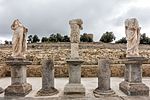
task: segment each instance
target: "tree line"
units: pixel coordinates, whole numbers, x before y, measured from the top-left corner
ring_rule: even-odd
[[[30,43],[36,43],[40,42],[43,43],[58,42],[70,42],[70,37],[67,35],[62,35],[59,33],[55,33],[57,34],[52,34],[48,37],[42,37],[41,39],[36,35],[29,35],[27,40],[29,44]],[[123,37],[120,39],[116,41],[115,40],[116,38],[113,32],[110,32],[106,31],[106,32],[101,35],[103,36],[101,36],[99,41],[101,42],[108,43],[115,41],[114,43],[127,43],[127,41],[125,37]],[[150,39],[147,35],[146,37],[146,33],[142,33],[144,34],[141,34],[140,40],[140,44],[150,44]],[[80,41],[83,42],[93,42],[93,38],[87,35],[87,33],[84,33],[84,34],[80,36]],[[5,40],[5,44],[12,44],[12,42],[10,41]]]
[[[140,39],[140,44],[150,44],[150,39],[147,35],[146,37],[146,33],[142,33],[144,34],[141,34]],[[121,39],[115,42],[116,43],[127,43],[127,41],[125,37],[122,37]]]
[[[62,35],[58,33],[54,34],[52,34],[48,37],[42,37],[40,41],[39,37],[36,35],[29,35],[28,37],[28,41],[27,39],[28,43],[37,43],[41,41],[43,43],[58,42],[70,42],[70,37],[67,36],[69,35]],[[80,36],[80,41],[83,42],[93,42],[93,39],[90,37],[85,33],[84,34]]]
[[[108,43],[113,42],[116,38],[114,34],[112,33],[114,32],[106,32],[105,34],[104,32],[100,39],[101,42]],[[144,34],[141,34],[140,39],[140,44],[150,44],[150,39],[147,35],[146,37],[146,33],[142,33]],[[127,43],[127,41],[125,37],[122,37],[122,38],[114,42],[117,43]]]

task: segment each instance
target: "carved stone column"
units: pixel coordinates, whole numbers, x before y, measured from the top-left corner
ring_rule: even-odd
[[[80,30],[82,29],[82,25],[83,23],[81,19],[72,19],[74,20],[70,20],[69,22],[71,30],[70,40],[71,42],[71,54],[70,58],[66,60],[67,64],[68,64],[69,76],[69,83],[65,85],[64,92],[64,94],[74,94],[85,95],[85,89],[83,85],[81,83],[81,65],[84,61],[81,59],[80,59],[79,55],[79,51],[80,35]]]
[[[54,88],[54,65],[53,60],[49,59],[44,59],[42,62],[42,87],[37,93],[38,96],[50,96],[58,93],[58,90]]]
[[[111,74],[110,65],[110,61],[105,59],[100,59],[98,62],[98,87],[92,92],[96,95],[94,96],[99,95],[111,95],[115,93],[110,87],[110,80]]]

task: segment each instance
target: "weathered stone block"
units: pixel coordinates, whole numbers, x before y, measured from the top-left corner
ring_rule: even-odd
[[[11,70],[11,85],[6,88],[5,91],[5,96],[24,96],[28,94],[32,89],[32,86],[28,83],[26,81],[26,69],[27,69],[26,65],[30,65],[31,63],[32,62],[25,60],[27,59],[19,58],[14,58],[10,57],[12,58],[8,58],[8,61],[6,61],[6,64],[10,66]]]
[[[24,96],[28,94],[32,89],[32,87],[29,83],[26,83],[22,84],[15,84],[8,86],[5,90],[5,94],[3,95],[8,96]]]
[[[129,57],[122,62],[126,65],[125,68],[124,81],[119,84],[119,89],[121,90],[126,94],[132,96],[149,96],[149,87],[147,86],[143,83],[142,82],[142,69],[141,67],[143,62],[147,60],[148,59],[146,59],[142,57]]]
[[[132,83],[124,81],[119,84],[119,89],[125,93],[126,94],[130,96],[149,96],[149,87],[142,83]]]
[[[64,90],[64,94],[74,94],[85,95],[85,88],[81,83],[81,65],[83,62],[83,60],[77,59],[68,59],[67,62],[69,66],[68,65],[69,69],[69,82],[66,86],[65,84]]]
[[[71,84],[67,84],[64,89],[64,94],[67,95],[79,94],[80,95],[85,95],[85,88],[82,84],[76,83],[77,84],[72,83]]]

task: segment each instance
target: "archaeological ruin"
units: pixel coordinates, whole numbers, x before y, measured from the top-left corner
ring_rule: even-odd
[[[26,44],[26,38],[28,30],[18,19],[14,20],[13,24],[11,26],[13,33],[12,45],[5,45],[7,44],[0,45],[0,76],[2,79],[6,77],[11,77],[9,84],[6,88],[0,86],[0,93],[5,97],[24,97],[34,94],[35,97],[55,96],[62,97],[84,97],[93,96],[93,98],[108,97],[117,97],[121,95],[117,93],[120,93],[127,96],[149,96],[149,84],[146,84],[146,82],[143,82],[143,76],[150,77],[150,59],[149,61],[150,53],[150,46],[144,45],[139,44],[140,40],[140,32],[141,28],[137,19],[135,18],[130,18],[125,20],[125,33],[127,41],[127,44],[101,43],[102,42],[82,43],[80,41],[80,32],[83,28],[84,22],[80,19],[73,19],[69,21],[70,31],[70,42],[56,43],[46,43]],[[34,82],[33,84],[28,77],[41,77],[40,80]],[[112,81],[111,78],[114,77],[121,77],[121,81]],[[89,82],[95,82],[92,80],[90,81],[91,76],[97,79],[94,85]],[[58,76],[60,78],[60,82],[57,81]],[[88,78],[85,83],[84,78]],[[40,85],[40,87],[36,87]],[[115,88],[113,87],[115,84]]]

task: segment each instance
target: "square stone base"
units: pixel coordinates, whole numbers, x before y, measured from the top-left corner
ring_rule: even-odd
[[[32,90],[32,86],[28,83],[23,83],[25,84],[15,84],[8,86],[5,90],[5,94],[3,95],[8,96],[25,96]]]
[[[37,96],[51,96],[56,94],[60,92],[59,91],[53,87],[46,89],[41,89],[37,92]]]
[[[64,88],[64,94],[67,95],[73,95],[75,94],[80,95],[85,95],[85,87],[81,84],[74,84],[70,83],[72,84],[67,84]]]
[[[111,96],[115,94],[115,93],[111,88],[108,90],[101,90],[98,88],[96,88],[93,92],[95,97],[99,97],[97,96],[100,95]]]
[[[124,81],[119,84],[119,89],[127,95],[130,96],[149,96],[149,87],[142,83],[131,83]]]

